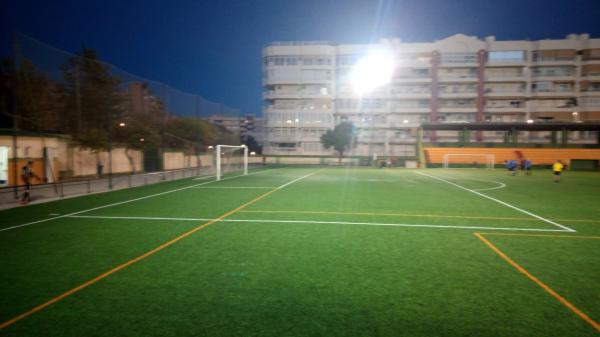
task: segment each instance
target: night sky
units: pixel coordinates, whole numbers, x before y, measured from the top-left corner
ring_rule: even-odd
[[[377,40],[382,37],[398,37],[405,42],[432,41],[457,33],[481,36],[496,35],[498,40],[564,38],[565,34],[588,32],[594,37],[600,37],[600,0],[539,1],[535,0],[398,0],[368,1],[364,0],[226,1],[133,1],[129,0],[83,1],[50,1],[4,0],[0,12],[0,52],[3,57],[10,53],[11,32],[17,31],[67,51],[78,52],[83,45],[96,49],[101,59],[108,61],[134,74],[166,83],[176,88],[239,108],[244,112],[261,113],[261,48],[269,42],[285,40],[327,40],[340,43],[364,43]]]

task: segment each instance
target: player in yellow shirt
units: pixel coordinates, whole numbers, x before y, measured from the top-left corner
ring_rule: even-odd
[[[557,160],[552,166],[554,175],[554,182],[559,182],[560,180],[561,174],[564,167],[563,162],[562,164],[561,160]]]

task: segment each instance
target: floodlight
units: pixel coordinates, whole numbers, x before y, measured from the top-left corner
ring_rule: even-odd
[[[534,120],[533,119],[529,119],[526,121],[529,125],[530,124],[534,123]]]
[[[359,60],[355,65],[352,71],[351,78],[351,83],[356,93],[359,94],[367,93],[387,84],[391,81],[392,75],[394,68],[394,59],[392,54],[383,50],[375,50]]]
[[[123,122],[119,123],[120,128],[121,127],[123,127],[127,124]]]

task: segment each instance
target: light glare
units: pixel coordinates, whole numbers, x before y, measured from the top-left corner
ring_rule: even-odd
[[[368,55],[360,59],[356,64],[353,69],[351,77],[351,83],[355,91],[359,94],[367,93],[387,84],[391,81],[392,74],[394,69],[394,61],[393,57],[390,53],[379,50],[370,52]]]

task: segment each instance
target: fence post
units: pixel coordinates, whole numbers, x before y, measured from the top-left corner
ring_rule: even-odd
[[[91,182],[89,179],[86,181],[87,191],[88,194],[91,193]]]

